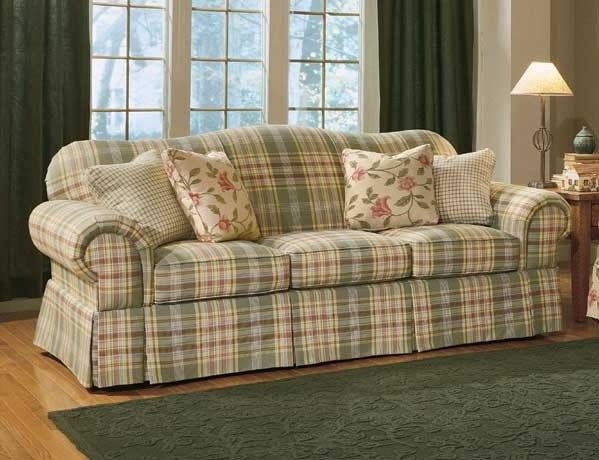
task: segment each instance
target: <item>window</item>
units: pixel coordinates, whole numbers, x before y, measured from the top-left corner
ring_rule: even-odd
[[[93,2],[92,55],[92,92],[91,137],[97,139],[150,138],[163,137],[165,133],[165,78],[166,64],[165,53],[166,21],[165,0],[109,0]]]
[[[313,126],[339,130],[357,131],[359,126],[360,50],[360,2],[356,0],[291,0],[289,35],[290,35],[289,58],[289,123]]]
[[[362,57],[362,38],[366,28],[364,5],[377,3],[361,0],[93,0],[92,45],[92,108],[91,137],[98,139],[129,139],[180,136],[233,127],[266,123],[289,123],[351,131],[363,130],[363,109],[375,110],[374,98],[364,96],[365,61]],[[368,13],[372,21],[376,21],[376,9]]]

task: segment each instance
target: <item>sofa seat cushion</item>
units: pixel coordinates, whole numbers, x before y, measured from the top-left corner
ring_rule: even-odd
[[[262,238],[258,243],[288,254],[291,262],[291,288],[308,288],[366,283],[399,279],[410,276],[410,245],[397,240],[376,234],[353,230],[334,230],[328,231],[296,232]]]
[[[233,241],[217,243],[202,243],[195,240],[177,242],[158,248],[155,252],[154,284],[155,288],[155,303],[168,303],[213,298],[265,293],[288,289],[290,276],[288,256],[280,251],[248,241]]]
[[[440,225],[388,230],[380,233],[399,242],[408,243],[412,249],[412,276],[418,278],[439,277],[485,273],[506,272],[516,270],[518,266],[519,256],[519,240],[511,235],[493,228],[466,224],[440,224]]]

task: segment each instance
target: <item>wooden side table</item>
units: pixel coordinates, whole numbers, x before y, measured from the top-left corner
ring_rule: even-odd
[[[599,240],[599,192],[580,192],[557,191],[571,206],[571,278],[573,313],[574,319],[578,322],[586,321],[587,300],[589,289],[592,249],[592,240]]]

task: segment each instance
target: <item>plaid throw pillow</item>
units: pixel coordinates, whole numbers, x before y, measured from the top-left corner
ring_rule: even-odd
[[[493,212],[490,200],[490,185],[496,159],[494,152],[488,148],[480,151],[449,157],[435,156],[433,163],[433,168],[437,206],[441,223],[456,223],[486,225],[491,225],[493,217]]]
[[[129,163],[106,165],[99,165],[88,168],[85,173],[85,177],[92,194],[98,203],[108,208],[116,210],[139,223],[151,245],[155,247],[171,242],[190,238],[193,234],[192,229],[175,196],[165,173],[159,151],[152,150],[141,154]]]
[[[261,236],[254,211],[247,192],[236,170],[223,152],[212,152],[201,154],[171,148],[162,152],[162,158],[169,178],[181,205],[189,220],[198,239],[203,242],[216,242],[232,240],[256,240]]]
[[[345,170],[345,221],[348,228],[373,231],[417,225],[428,225],[438,223],[438,215],[435,202],[432,167],[433,155],[430,145],[423,145],[393,156],[387,154],[348,149],[343,150],[342,157]]]

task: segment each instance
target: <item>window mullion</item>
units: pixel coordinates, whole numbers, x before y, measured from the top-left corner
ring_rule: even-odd
[[[359,97],[360,106],[359,115],[359,120],[361,131],[366,132],[379,132],[380,112],[379,69],[378,23],[377,2],[373,2],[368,0],[361,0],[361,7],[362,36],[361,45],[361,60],[360,64],[361,68],[360,76],[361,80],[360,85],[361,90]]]
[[[272,124],[286,124],[288,120],[288,88],[289,56],[289,0],[269,0],[266,17],[267,23],[267,48],[265,64],[267,76],[266,122]]]
[[[167,65],[167,86],[168,102],[167,111],[168,127],[167,131],[169,137],[189,136],[190,128],[190,107],[191,53],[191,30],[192,0],[171,0],[169,4],[169,14],[168,27],[169,31]]]

